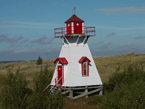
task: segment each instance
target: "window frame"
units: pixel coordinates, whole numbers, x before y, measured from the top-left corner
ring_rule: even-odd
[[[88,71],[86,70],[88,69],[87,66],[87,62],[83,62],[83,76],[87,76]],[[85,69],[85,67],[86,67],[86,68]]]
[[[89,64],[91,61],[85,56],[83,56],[83,58],[82,56],[78,62],[82,65],[81,66],[82,77],[89,77]],[[87,74],[85,76],[84,73],[84,64],[85,62],[87,66],[86,67]]]
[[[84,77],[88,77],[89,75],[89,65],[88,61],[84,61],[83,63],[82,61],[82,76]],[[84,64],[86,64],[86,74],[84,74]]]

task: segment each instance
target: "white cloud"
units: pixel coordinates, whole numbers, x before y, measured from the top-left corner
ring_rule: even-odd
[[[120,7],[106,8],[101,8],[94,10],[97,11],[105,12],[106,15],[117,14],[117,15],[120,14],[126,14],[139,13],[145,13],[145,7],[140,7],[140,8],[132,6],[133,7]]]
[[[35,43],[43,44],[47,44],[52,43],[50,42],[54,39],[52,38],[48,38],[45,36],[40,36],[39,38],[35,39],[34,39],[30,42]]]
[[[21,34],[20,36],[15,36],[11,38],[8,38],[7,41],[11,43],[13,43],[17,42],[22,39],[22,38]]]
[[[111,33],[106,36],[108,37],[114,35],[116,35],[116,33],[112,33],[114,32]]]
[[[27,28],[42,29],[53,29],[57,27],[62,26],[57,24],[45,22],[30,22],[16,21],[4,21],[2,22],[6,24],[0,25],[0,27],[7,28]]]
[[[140,44],[141,45],[137,44],[132,44],[122,45],[107,47],[110,45],[112,45],[112,43],[109,43],[105,44],[95,48],[92,48],[92,51],[94,52],[98,52],[102,53],[100,52],[107,53],[113,53],[118,52],[118,53],[133,52],[141,52],[145,51],[145,46]]]
[[[115,30],[119,30],[123,31],[128,30],[145,30],[145,27],[127,27],[123,28],[121,27],[117,27],[103,26],[95,26],[95,28],[97,28],[101,29],[99,28],[104,29]]]
[[[21,43],[25,43],[29,41],[29,39],[26,39],[21,42]]]
[[[140,39],[145,38],[145,36],[139,36],[137,37],[133,38],[135,39]]]
[[[8,36],[3,34],[0,34],[0,42],[5,41],[8,39]]]
[[[0,41],[2,42],[6,41],[5,42],[15,43],[22,39],[22,36],[21,35],[12,37],[13,38],[8,38],[8,36],[3,34],[0,34]]]
[[[14,50],[13,53],[40,53],[53,52],[60,51],[61,47],[62,46],[56,46],[47,48],[33,49],[28,49],[18,50]]]

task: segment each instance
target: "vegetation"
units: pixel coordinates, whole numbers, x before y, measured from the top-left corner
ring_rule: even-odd
[[[0,99],[2,108],[14,109],[23,108],[35,108],[35,109],[39,108],[48,109],[48,108],[55,109],[62,109],[67,107],[65,97],[64,99],[60,93],[51,95],[50,93],[46,93],[45,97],[44,99],[44,94],[43,92],[46,86],[50,83],[52,76],[53,73],[52,72],[48,70],[48,66],[43,69],[42,67],[40,72],[36,72],[36,74],[33,79],[34,83],[34,90],[31,89],[27,87],[29,81],[27,80],[24,74],[25,73],[20,73],[20,70],[16,70],[18,71],[14,74],[12,72],[8,72],[8,73],[4,80],[2,80],[6,83],[2,85]],[[49,90],[48,88],[47,92]]]
[[[37,65],[41,65],[42,63],[42,59],[39,55],[37,62]]]
[[[14,101],[14,104],[10,106],[12,106],[16,105],[23,108],[44,108],[48,107],[55,108],[66,108],[68,104],[69,105],[69,109],[78,108],[90,109],[91,108],[97,109],[99,106],[99,109],[123,109],[121,108],[128,109],[136,109],[145,108],[145,96],[144,92],[145,88],[145,54],[139,54],[129,53],[127,54],[119,55],[103,57],[94,57],[94,60],[96,64],[98,71],[103,82],[104,90],[103,88],[104,94],[103,96],[91,96],[87,98],[83,97],[76,100],[72,100],[64,97],[59,93],[58,96],[53,96],[53,97],[47,93],[45,100],[44,98],[43,91],[48,84],[50,83],[53,72],[55,68],[55,66],[50,66],[46,68],[42,67],[41,69],[39,68],[34,68],[16,71],[12,73],[12,72],[7,74],[13,74],[12,78],[16,78],[17,79],[12,79],[10,80],[14,82],[12,83],[17,83],[19,76],[15,76],[18,75],[22,75],[19,77],[23,77],[22,81],[23,85],[19,86],[20,82],[19,84],[13,84],[17,86],[13,86],[20,89],[19,90],[19,91],[23,91],[16,96],[12,95],[11,94],[14,89],[13,89],[7,84],[8,78],[12,77],[6,75],[7,70],[0,70],[0,85],[4,87],[0,87],[0,98],[1,102],[0,106],[5,106],[5,107],[0,107],[0,109],[7,107],[4,104],[4,100],[3,97],[9,97],[9,100],[6,102],[10,102],[10,100],[18,99],[19,101],[17,105]],[[28,61],[24,62],[18,63],[13,64],[13,68],[14,67],[20,66],[21,67],[26,65],[27,66],[36,65],[36,62],[33,62]],[[47,60],[42,62],[44,63],[42,64],[52,63],[55,61],[53,60]],[[8,68],[12,68],[12,65],[8,67]],[[12,104],[10,103],[5,103],[6,104]],[[48,90],[45,92],[48,92],[49,88]],[[55,106],[56,104],[56,107],[52,107]],[[67,105],[66,103],[67,100]]]
[[[111,109],[109,108],[118,109],[129,109],[133,108],[138,109],[145,108],[145,92],[144,94],[145,86],[145,71],[143,71],[143,67],[139,67],[138,65],[135,66],[131,65],[121,73],[117,73],[117,70],[109,79],[109,80],[107,84],[104,84],[104,94],[101,98],[101,102],[100,107],[103,109]]]

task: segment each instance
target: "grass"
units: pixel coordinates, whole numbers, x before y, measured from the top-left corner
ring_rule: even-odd
[[[48,66],[45,67],[41,67],[40,72],[37,71],[33,77],[33,84],[34,82],[33,88],[28,88],[27,86],[29,82],[30,81],[26,80],[26,75],[24,72],[20,72],[20,70],[17,70],[16,73],[9,71],[3,80],[4,80],[4,84],[1,86],[3,86],[0,91],[1,91],[0,100],[1,106],[4,108],[13,109],[17,109],[21,108],[23,109],[36,108],[34,109],[41,108],[48,108],[57,109],[57,108],[61,109],[65,109],[66,107],[66,103],[65,98],[62,97],[61,93],[56,94],[58,95],[53,95],[53,97],[50,93],[46,93],[45,99],[44,97],[44,93],[43,93],[45,88],[50,82],[53,75],[53,74],[52,70],[48,68]],[[47,91],[49,90],[48,88]]]
[[[145,70],[144,72],[143,67],[135,66],[131,64],[128,68],[123,71],[124,72],[118,73],[117,71],[110,77],[108,82],[105,84],[104,85],[104,94],[101,98],[101,102],[100,105],[101,109],[111,109],[109,108],[118,109],[136,109],[140,109],[145,108],[145,96],[144,92],[145,88]]]
[[[111,81],[111,77],[113,78],[115,74],[113,73],[116,73],[116,75],[120,74],[120,75],[126,70],[127,70],[129,65],[132,65],[133,69],[137,66],[139,69],[142,68],[142,71],[145,71],[145,54],[141,54],[127,53],[129,54],[118,55],[103,57],[94,57],[94,60],[101,78],[102,82],[103,82],[105,87],[106,87],[105,84],[112,84],[113,82],[112,83],[108,81]],[[118,103],[119,101],[120,100],[122,104],[123,102],[125,107],[126,106],[125,102],[130,103],[124,100],[133,94],[137,95],[137,91],[132,93],[129,93],[129,96],[124,93],[130,92],[130,88],[132,90],[134,90],[134,85],[143,89],[145,87],[140,87],[145,84],[144,83],[143,81],[138,81],[133,83],[128,86],[123,83],[119,84],[121,85],[117,87],[115,83],[114,88],[111,92],[106,91],[106,94],[108,95],[103,95],[103,97],[101,97],[101,99],[97,96],[90,97],[86,98],[80,98],[76,100],[67,99],[68,103],[67,103],[70,107],[70,109],[73,108],[83,107],[81,106],[84,105],[85,109],[89,108],[89,106],[93,106],[91,108],[93,109],[98,108],[100,102],[102,102],[103,99],[104,105],[110,105],[107,103]],[[40,68],[33,68],[29,69],[22,70],[19,72],[24,72],[25,76],[26,76],[26,80],[28,80],[28,83],[27,88],[31,88],[34,92],[35,88],[33,87],[35,84],[33,78],[36,74],[36,72],[41,72]],[[21,66],[19,67],[25,66],[29,66],[36,65],[36,62],[34,62],[27,61],[27,62],[15,63],[14,62],[13,67]],[[1,80],[6,77],[6,72],[8,72],[8,70],[0,70],[0,75],[2,75],[0,79],[0,84],[4,84],[5,83]],[[116,94],[124,94],[123,98],[121,99],[115,98]],[[46,60],[48,61],[43,61],[43,64],[52,63],[55,61],[53,60]],[[48,67],[48,70],[52,72],[54,71],[55,67],[56,66],[50,66],[52,67]],[[137,99],[137,96],[133,96],[133,103],[135,98]],[[141,107],[141,105],[136,105],[135,106],[139,108],[139,106]],[[144,98],[143,92],[140,92],[142,95]],[[114,102],[110,99],[113,99],[117,102]],[[128,89],[126,91],[122,90],[124,89]],[[17,71],[12,72],[15,74],[16,72]],[[141,101],[141,99],[140,99],[137,100],[139,101]],[[129,77],[130,76],[126,77],[128,79]],[[141,84],[142,85],[137,85],[137,84]],[[109,99],[110,100],[105,100],[105,99]],[[116,79],[112,79],[112,81],[114,80]],[[111,105],[111,107],[113,106],[115,105]],[[115,108],[119,108],[121,107],[117,107]],[[124,78],[123,76],[121,79]],[[46,87],[48,85],[47,83]],[[121,104],[119,105],[122,106]],[[12,67],[11,65],[10,67]],[[115,78],[117,78],[116,76]],[[119,81],[121,81],[120,79]],[[133,81],[135,81],[134,79]],[[138,103],[140,102],[136,102]],[[134,104],[136,104],[135,102]],[[116,104],[115,106],[117,106]],[[136,71],[137,73],[137,70]],[[121,91],[118,91],[119,90]],[[117,99],[119,100],[116,100]],[[143,100],[142,101],[143,103]],[[103,109],[103,106],[102,107]]]

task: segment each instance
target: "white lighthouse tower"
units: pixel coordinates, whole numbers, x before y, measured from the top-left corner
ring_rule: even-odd
[[[95,27],[92,27],[84,26],[83,20],[82,20],[74,14],[66,21],[65,22],[65,27],[57,28],[54,29],[54,35],[55,38],[59,38],[61,39],[63,44],[61,50],[59,57],[55,60],[54,64],[56,64],[56,66],[51,83],[50,82],[51,90],[52,90],[59,85],[59,87],[60,85],[62,90],[62,94],[66,94],[67,97],[74,99],[84,96],[88,96],[88,95],[93,93],[97,93],[102,96],[102,91],[103,85],[101,80],[97,69],[92,56],[90,50],[88,46],[87,41],[90,36],[95,36]]]

